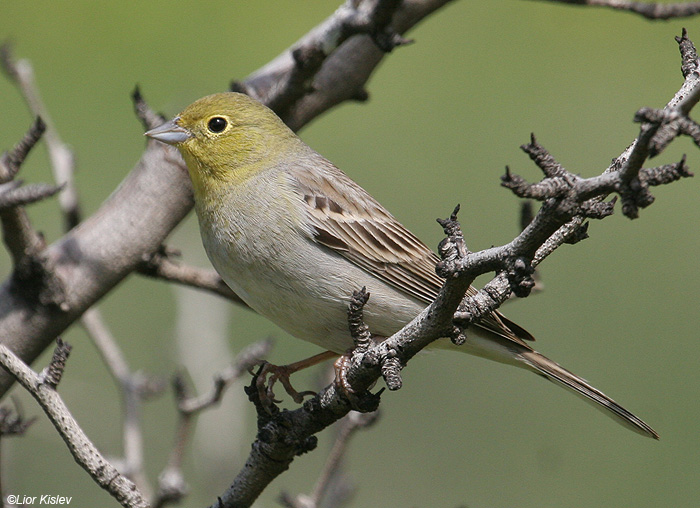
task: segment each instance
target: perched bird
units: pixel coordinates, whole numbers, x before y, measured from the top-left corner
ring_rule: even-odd
[[[205,250],[215,269],[234,292],[253,309],[293,335],[341,355],[354,345],[347,327],[347,305],[354,291],[365,286],[371,295],[363,314],[370,331],[378,337],[388,337],[408,323],[436,297],[443,280],[434,273],[438,257],[360,186],[306,144],[267,107],[243,94],[222,93],[204,97],[187,107],[171,121],[147,132],[146,136],[177,147],[184,158],[194,187],[195,206]],[[443,338],[446,347],[531,370],[587,399],[617,421],[643,435],[659,438],[651,427],[585,381],[532,349],[525,341],[534,339],[528,332],[495,311],[468,330],[466,343],[458,348]]]

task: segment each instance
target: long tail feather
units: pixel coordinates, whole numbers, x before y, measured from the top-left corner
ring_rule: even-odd
[[[532,370],[553,382],[566,388],[589,402],[619,423],[638,433],[659,440],[659,435],[646,423],[584,380],[559,365],[553,361],[534,351],[524,351],[520,353],[522,359]]]

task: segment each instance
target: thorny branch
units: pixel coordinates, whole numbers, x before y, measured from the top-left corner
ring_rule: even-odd
[[[64,212],[65,224],[65,229],[69,230],[79,223],[81,214],[79,206],[77,189],[74,178],[75,160],[72,151],[60,138],[42,101],[34,77],[33,68],[28,60],[15,60],[10,43],[5,43],[0,48],[0,64],[8,76],[15,81],[32,113],[36,118],[42,118],[46,126],[46,132],[45,137],[55,181],[62,190],[59,196],[59,204]]]
[[[352,355],[347,372],[348,382],[361,395],[353,406],[368,411],[377,407],[378,399],[365,391],[382,373],[390,387],[400,387],[400,370],[417,351],[439,336],[450,335],[458,342],[461,331],[452,322],[456,315],[461,326],[496,308],[513,292],[524,295],[532,288],[531,269],[562,243],[585,237],[585,218],[601,218],[609,214],[611,205],[597,202],[613,192],[622,197],[623,212],[632,217],[652,200],[647,188],[690,175],[684,162],[644,170],[641,165],[681,133],[698,139],[698,126],[686,116],[697,101],[697,57],[685,33],[679,40],[686,81],[670,111],[640,111],[639,119],[644,122],[639,139],[598,179],[576,179],[558,165],[542,167],[546,181],[530,185],[510,174],[507,185],[544,203],[539,213],[510,245],[470,254],[462,244],[456,217],[442,224],[451,232],[442,252],[446,258],[441,269],[458,274],[443,288],[437,301],[400,332],[383,343]],[[12,309],[24,305],[16,299],[17,286],[10,283],[0,287],[0,307],[10,319],[9,330],[24,330],[32,337],[43,337],[22,350],[28,361],[36,357],[53,337],[71,323],[108,290],[157,251],[166,235],[191,207],[190,190],[182,174],[182,163],[170,148],[150,144],[136,169],[106,206],[78,232],[72,232],[56,244],[44,249],[43,239],[33,249],[41,254],[41,270],[46,273],[66,270],[59,262],[69,261],[72,276],[41,281],[38,301],[45,306],[18,326]],[[295,130],[342,100],[367,98],[363,86],[384,52],[407,41],[398,35],[448,1],[407,1],[349,2],[293,48],[237,86],[274,107]],[[273,459],[286,468],[295,455],[314,447],[313,434],[349,412],[350,406],[342,391],[331,385],[297,411],[261,416],[261,430],[249,460],[251,467],[259,467],[258,459]],[[0,346],[0,360],[42,404],[54,404],[55,389],[40,379],[35,382],[6,346]],[[32,72],[3,52],[5,67],[23,90],[33,111],[45,111],[34,90]],[[461,314],[453,314],[474,276],[493,270],[498,274],[482,291],[462,303]],[[217,506],[232,506],[240,494],[249,499],[260,486],[250,488],[243,473]],[[94,264],[81,274],[65,245],[90,256]],[[144,106],[137,91],[133,96],[138,115],[150,127],[159,118]],[[75,456],[92,448],[78,431],[69,445]],[[72,186],[72,155],[64,156],[61,162],[54,162],[54,168],[70,166],[68,179],[57,175],[56,180]],[[115,496],[132,506],[146,506],[136,490]],[[67,229],[81,220],[77,206],[63,205],[68,212]],[[527,149],[547,159],[548,153],[533,140]],[[302,422],[289,436],[276,425]],[[121,252],[120,262],[102,258],[104,252]],[[158,186],[147,185],[154,168],[158,168]],[[260,479],[268,482],[282,471],[266,471]],[[591,2],[584,3],[615,7],[627,2]],[[109,483],[130,484],[115,472]],[[167,214],[157,207],[169,195]],[[104,235],[99,224],[106,224],[112,235]],[[157,197],[142,191],[158,187]],[[163,261],[154,271],[164,277]],[[70,433],[52,419],[63,436]],[[7,334],[17,340],[25,340],[21,334]],[[51,146],[64,146],[56,136]],[[358,57],[346,64],[348,53]],[[80,284],[90,279],[87,292]],[[136,234],[147,230],[147,239]],[[18,172],[11,165],[7,174]]]
[[[54,195],[61,190],[60,188],[52,185],[39,183],[40,184],[32,184],[25,186],[21,186],[22,181],[15,181],[0,185],[0,210],[5,210],[23,206],[43,200]]]
[[[86,435],[75,420],[56,390],[56,385],[60,379],[71,347],[57,338],[57,346],[51,363],[41,374],[37,374],[4,345],[0,345],[0,365],[15,377],[20,384],[35,398],[67,445],[76,462],[88,472],[95,482],[108,492],[123,506],[129,508],[148,508],[148,502],[144,499],[131,481],[118,472],[116,468],[105,459]]]
[[[5,183],[10,181],[15,177],[24,161],[31,150],[41,138],[47,128],[41,117],[37,117],[35,121],[23,138],[17,144],[13,150],[3,153],[0,159],[0,183]]]
[[[293,497],[286,493],[282,493],[280,499],[281,505],[291,508],[317,508],[321,506],[328,506],[339,507],[344,505],[352,495],[352,487],[344,480],[341,467],[351,439],[357,431],[371,427],[377,420],[380,412],[364,413],[352,411],[339,422],[336,438],[323,469],[311,493],[307,495],[301,494]]]
[[[158,251],[146,257],[137,270],[143,275],[157,278],[214,293],[244,307],[248,306],[224,282],[216,271],[209,269],[204,269],[186,265],[178,262],[173,259],[181,255],[177,252],[163,246]]]
[[[656,135],[662,126],[674,122],[690,124],[687,114],[700,98],[700,83],[696,72],[689,72],[681,90],[663,112],[643,110],[636,121],[643,121],[638,139],[617,159],[617,163],[597,177],[581,178],[567,171],[533,138],[523,149],[545,174],[544,180],[531,184],[507,171],[502,184],[518,195],[540,200],[544,205],[518,236],[509,244],[473,253],[466,248],[455,211],[449,219],[440,222],[447,236],[440,246],[441,261],[437,272],[447,279],[436,300],[400,331],[380,343],[355,350],[343,368],[344,375],[357,400],[350,401],[342,384],[333,382],[298,410],[268,413],[256,399],[256,390],[248,392],[258,408],[259,433],[245,467],[212,508],[226,508],[249,505],[274,477],[286,469],[295,457],[315,448],[314,434],[346,415],[352,408],[371,412],[378,406],[378,397],[370,394],[367,389],[382,375],[390,389],[401,387],[400,371],[417,352],[438,338],[448,336],[457,344],[463,341],[464,328],[500,306],[512,294],[525,297],[535,284],[532,278],[534,266],[561,244],[585,237],[584,220],[590,218],[601,219],[611,214],[614,203],[603,200],[612,193],[618,194],[623,200],[623,213],[631,218],[637,217],[637,207],[651,204],[647,186],[667,183],[690,175],[683,159],[679,163],[643,170],[642,165],[651,154],[651,147],[665,147],[668,143],[658,143]],[[356,343],[367,331],[361,321],[362,306],[366,300],[366,293],[358,292],[354,296],[349,319]],[[697,68],[697,56],[684,31],[679,43],[684,61]],[[497,275],[474,295],[463,297],[475,277],[491,271]],[[688,129],[672,127],[670,131],[679,134]]]
[[[101,313],[94,307],[85,312],[81,319],[81,324],[97,349],[108,371],[112,375],[121,395],[123,406],[122,438],[123,446],[123,456],[119,462],[119,470],[133,481],[144,497],[151,498],[151,487],[145,472],[144,444],[142,430],[141,409],[144,401],[163,393],[166,384],[159,379],[131,370],[115,338],[104,321]]]
[[[401,4],[401,0],[378,0],[374,2],[345,1],[326,22],[311,33],[290,50],[291,66],[286,74],[276,77],[277,81],[273,87],[268,87],[266,81],[257,77],[266,73],[266,67],[244,82],[232,82],[231,90],[248,94],[266,104],[278,114],[286,123],[290,123],[291,110],[303,96],[315,91],[313,80],[329,56],[347,40],[352,36],[362,34],[368,35],[380,51],[390,53],[395,47],[412,42],[402,37],[392,26],[391,22],[394,14]],[[353,98],[361,101],[367,99],[367,92],[358,89]]]
[[[700,13],[700,2],[659,3],[657,2],[643,2],[624,0],[544,0],[551,2],[585,6],[591,6],[606,7],[618,10],[625,11],[640,15],[648,19],[655,20],[664,20],[676,18],[690,17]]]
[[[0,211],[0,220],[2,225],[3,239],[11,255],[19,277],[26,276],[23,272],[30,263],[28,258],[36,257],[44,244],[43,240],[39,234],[32,228],[27,215],[19,206],[5,206]],[[0,181],[2,193],[6,200],[10,200],[13,193],[17,193],[21,187],[13,180],[30,151],[41,138],[45,130],[45,125],[41,119],[37,119],[25,135],[12,150],[3,153],[0,159]]]
[[[11,287],[21,295],[23,299],[35,300],[46,305],[60,305],[62,300],[62,289],[60,283],[51,270],[41,253],[45,246],[44,238],[33,227],[23,206],[51,196],[57,193],[61,188],[44,184],[35,184],[22,187],[21,182],[14,179],[29,153],[45,132],[46,126],[38,116],[34,123],[15,147],[0,157],[0,223],[4,242],[12,258],[14,270],[9,282]]]
[[[150,142],[140,161],[115,192],[110,196],[96,213],[82,221],[80,228],[74,228],[57,241],[41,250],[43,263],[51,268],[52,278],[38,277],[29,301],[39,301],[29,313],[19,311],[28,303],[18,286],[7,281],[0,286],[0,328],[4,344],[19,352],[25,361],[31,362],[48,346],[53,338],[78,319],[91,306],[160,248],[169,233],[192,208],[191,187],[181,159],[174,149]],[[289,112],[289,124],[298,129],[338,103],[356,97],[384,54],[368,34],[350,37],[326,58],[313,79],[313,90],[298,100],[295,106],[283,105]],[[259,97],[273,96],[278,83],[284,82],[296,66],[289,50],[244,81],[246,86],[256,90]],[[404,0],[396,9],[388,28],[401,34],[450,0]],[[323,41],[322,35],[328,27],[337,25],[334,14],[293,47],[303,46],[309,40]],[[358,20],[366,9],[372,9],[376,2],[369,0],[353,1],[348,6],[358,6]],[[0,373],[0,396],[13,382],[9,376]],[[81,259],[89,259],[91,263],[82,263]],[[154,121],[152,114],[146,121]]]
[[[211,392],[198,396],[191,395],[183,374],[179,374],[174,377],[173,383],[179,416],[179,420],[175,436],[175,441],[166,466],[158,477],[158,491],[153,504],[153,508],[159,508],[167,504],[179,502],[187,493],[187,489],[182,468],[185,451],[193,430],[196,417],[202,412],[214,406],[220,402],[226,388],[245,375],[256,365],[260,364],[269,353],[272,346],[272,341],[266,340],[251,345],[240,352],[228,368],[214,376]]]

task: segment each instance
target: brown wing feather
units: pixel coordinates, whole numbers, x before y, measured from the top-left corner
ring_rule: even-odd
[[[439,259],[432,250],[405,228],[379,203],[341,171],[325,159],[315,153],[314,161],[308,161],[322,171],[308,172],[305,164],[297,167],[292,178],[307,205],[308,219],[313,229],[312,236],[315,241],[335,251],[385,282],[428,304],[437,296],[443,281],[435,272],[435,266]],[[526,347],[524,340],[535,340],[528,332],[513,323],[497,311],[479,320],[479,326]],[[477,291],[470,286],[468,294],[473,295]]]

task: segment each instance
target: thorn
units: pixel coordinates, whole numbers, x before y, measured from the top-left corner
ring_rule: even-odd
[[[143,98],[140,89],[139,84],[137,83],[134,88],[131,95],[133,103],[139,103],[143,102]]]
[[[369,97],[369,92],[365,89],[361,89],[359,90],[358,90],[352,95],[351,100],[353,100],[359,102],[364,102],[368,101]]]
[[[240,81],[236,80],[232,80],[229,85],[229,91],[233,92],[242,93],[246,93],[245,87],[244,86]]]

